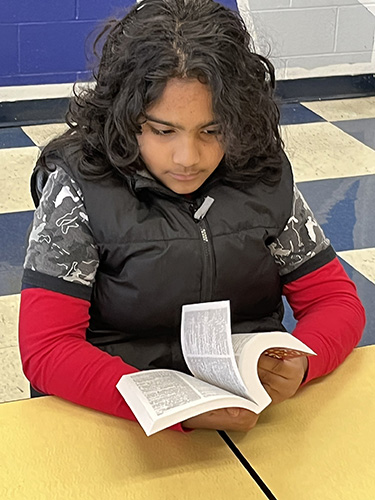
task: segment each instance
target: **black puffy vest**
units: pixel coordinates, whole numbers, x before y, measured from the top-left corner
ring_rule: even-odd
[[[91,319],[87,335],[87,341],[112,354],[120,356],[128,363],[140,369],[164,367],[188,371],[183,359],[179,342],[181,310],[183,304],[230,299],[232,332],[251,332],[283,329],[282,324],[283,309],[281,295],[281,285],[277,267],[266,245],[281,233],[291,213],[293,193],[293,181],[289,163],[285,156],[280,183],[272,187],[259,182],[251,187],[240,189],[226,185],[215,172],[199,191],[199,197],[193,201],[174,193],[153,179],[137,174],[121,181],[113,178],[98,182],[84,180],[77,175],[75,168],[61,165],[77,182],[82,189],[90,225],[99,250],[100,262],[92,294]],[[208,194],[215,200],[202,220],[198,222],[192,216]]]

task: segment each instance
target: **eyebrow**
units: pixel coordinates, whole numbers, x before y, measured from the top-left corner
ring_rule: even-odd
[[[177,124],[174,124],[170,122],[163,120],[159,119],[148,114],[144,115],[147,121],[151,121],[152,122],[157,123],[174,128],[175,128],[182,130],[186,130],[181,126]],[[211,121],[211,122],[200,125],[198,125],[198,129],[216,125],[218,125],[218,121]]]

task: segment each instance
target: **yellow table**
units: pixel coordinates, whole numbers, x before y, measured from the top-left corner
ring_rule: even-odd
[[[196,431],[187,435],[167,430],[147,438],[138,424],[83,408],[54,397],[45,397],[36,399],[0,404],[0,500],[64,500],[77,499],[120,500],[229,499],[264,500],[265,496],[216,432]]]
[[[375,500],[375,346],[357,348],[343,364],[332,374],[308,385],[293,398],[277,406],[266,409],[262,415],[256,427],[248,435],[232,432],[229,435],[278,500]]]

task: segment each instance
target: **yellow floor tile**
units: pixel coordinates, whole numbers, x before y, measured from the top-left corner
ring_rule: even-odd
[[[306,102],[300,103],[328,121],[351,120],[356,119],[371,118],[375,118],[375,97],[363,97],[365,98],[360,98],[336,100]]]
[[[59,124],[51,124],[45,125],[25,126],[21,128],[31,139],[36,145],[40,147],[44,146],[54,138],[60,135],[68,129],[68,126],[64,123]]]
[[[375,284],[375,248],[369,248],[367,249],[362,249],[339,252],[338,251],[338,255],[359,272]]]
[[[366,175],[375,173],[375,151],[333,125],[329,123],[310,123],[301,125],[287,125],[282,127],[282,137],[285,143],[287,154],[291,162],[297,182],[333,178],[340,178],[350,176]]]

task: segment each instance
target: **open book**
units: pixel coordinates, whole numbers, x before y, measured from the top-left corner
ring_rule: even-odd
[[[184,358],[193,376],[169,369],[148,370],[122,376],[116,386],[148,436],[184,420],[208,411],[221,408],[236,407],[247,409],[259,414],[272,400],[259,380],[257,369],[258,359],[263,352],[270,356],[282,359],[315,354],[311,349],[289,333],[281,332],[267,332],[248,334],[231,334],[230,308],[229,301],[214,302],[186,305],[182,307],[181,341]]]

